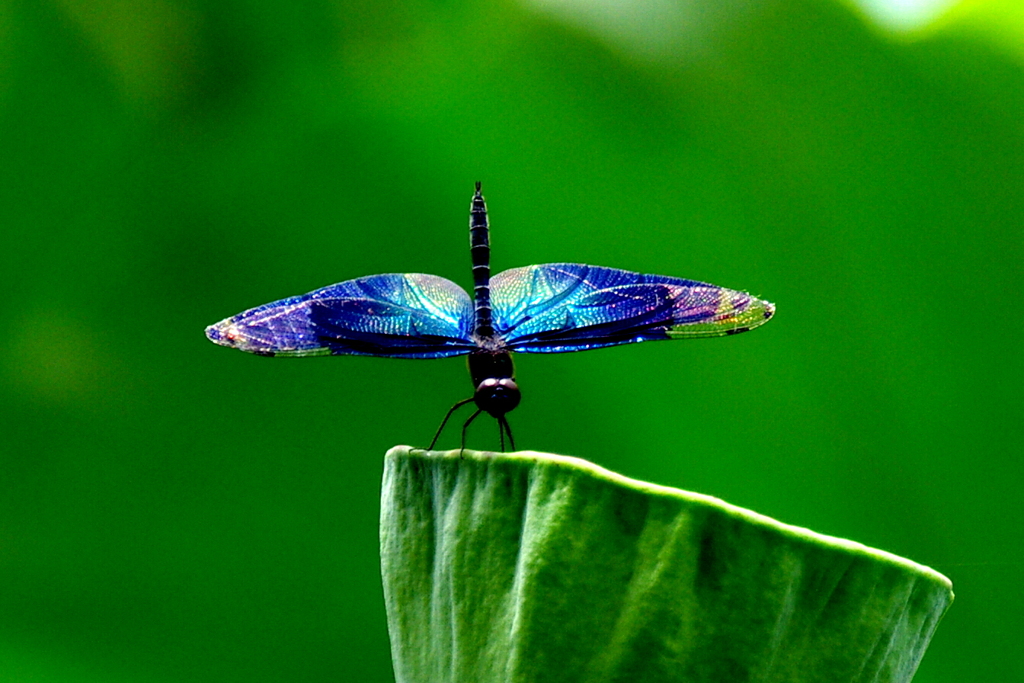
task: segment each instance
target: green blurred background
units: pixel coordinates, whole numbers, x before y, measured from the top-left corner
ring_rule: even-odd
[[[425,445],[448,407],[471,392],[464,360],[407,361],[369,358],[265,359],[216,347],[203,338],[204,326],[246,308],[353,277],[382,272],[429,272],[470,285],[467,225],[472,182],[482,180],[491,213],[494,269],[555,261],[575,261],[706,280],[776,301],[777,319],[750,335],[691,343],[649,344],[517,361],[524,401],[510,418],[520,447],[581,456],[630,476],[708,493],[788,522],[883,548],[934,567],[952,578],[957,596],[918,672],[917,682],[1024,681],[1024,574],[1022,320],[1014,304],[1024,284],[1024,15],[1018,2],[967,3],[915,14],[881,0],[862,6],[819,0],[630,3],[545,0],[488,3],[388,0],[373,3],[150,0],[1,0],[0,13],[0,680],[21,682],[392,681],[377,555],[377,517],[382,454],[393,444]],[[496,448],[497,429],[489,419],[471,428],[470,446]],[[457,447],[457,427],[440,446]]]

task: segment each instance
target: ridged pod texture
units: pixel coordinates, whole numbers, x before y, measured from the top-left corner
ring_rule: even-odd
[[[937,624],[954,597],[948,579],[932,570],[887,553],[778,522],[711,497],[627,479],[579,459],[538,453],[430,452],[397,446],[386,455],[381,518],[382,575],[397,683],[726,683],[905,683],[911,679]]]

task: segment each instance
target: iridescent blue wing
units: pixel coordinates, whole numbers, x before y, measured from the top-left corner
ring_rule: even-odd
[[[530,266],[503,271],[490,280],[495,331],[508,349],[519,352],[548,353],[575,351],[643,341],[720,336],[747,331],[764,323],[774,314],[774,305],[745,293],[696,281],[579,264],[562,263]]]
[[[465,354],[476,347],[471,338],[474,312],[469,295],[453,282],[433,275],[415,274],[382,274],[351,280],[254,308],[210,326],[206,331],[208,338],[216,343],[261,355],[284,356],[336,355],[341,354],[415,358],[436,358]]]

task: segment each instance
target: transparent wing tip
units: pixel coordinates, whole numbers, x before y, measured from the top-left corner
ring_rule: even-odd
[[[229,318],[208,326],[205,330],[206,337],[212,342],[222,346],[237,348],[242,338],[237,327],[231,318]]]

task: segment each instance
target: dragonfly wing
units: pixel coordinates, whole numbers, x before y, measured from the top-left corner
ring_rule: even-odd
[[[351,280],[251,309],[208,327],[206,333],[210,341],[260,355],[283,356],[335,355],[341,354],[417,358],[435,358],[465,354],[476,347],[472,340],[473,306],[467,293],[453,282],[433,275],[417,274],[382,274]]]
[[[491,292],[496,332],[510,350],[521,352],[550,353],[574,351],[652,340],[722,336],[747,331],[764,323],[774,314],[774,305],[745,293],[696,281],[579,264],[540,264],[504,271],[491,280]]]

